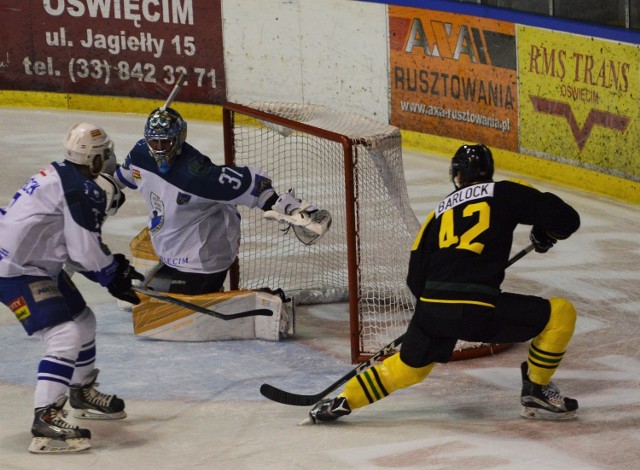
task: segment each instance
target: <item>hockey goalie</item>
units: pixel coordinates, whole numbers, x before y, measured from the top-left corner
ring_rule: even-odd
[[[169,99],[165,105],[152,111],[147,118],[143,138],[136,143],[114,173],[122,187],[138,191],[147,205],[149,217],[148,228],[135,239],[131,248],[134,261],[145,260],[154,266],[146,277],[145,286],[154,289],[146,294],[140,288],[136,289],[142,301],[133,308],[134,331],[138,335],[175,341],[197,341],[252,338],[274,340],[293,333],[293,309],[289,309],[286,296],[260,290],[222,292],[228,270],[237,257],[240,244],[240,206],[263,211],[265,219],[278,221],[286,232],[290,226],[297,238],[305,245],[316,244],[330,227],[331,217],[327,211],[296,197],[292,191],[277,194],[268,175],[248,166],[217,165],[187,142],[187,123],[176,110],[168,106]],[[239,319],[239,313],[271,309],[272,315],[245,315]],[[195,303],[197,308],[187,309],[182,306]],[[224,315],[235,315],[233,321]]]

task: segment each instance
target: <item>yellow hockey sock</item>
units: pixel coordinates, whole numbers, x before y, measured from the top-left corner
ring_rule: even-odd
[[[375,402],[387,396],[396,390],[408,387],[424,380],[434,367],[435,362],[421,368],[414,368],[407,365],[400,359],[400,354],[396,353],[377,365],[361,373],[347,382],[344,390],[340,395],[346,398],[352,410]]]
[[[567,347],[573,335],[576,319],[576,310],[568,300],[561,298],[550,298],[551,312],[549,320],[543,331],[531,341],[528,355],[529,379],[538,384],[547,385],[562,360]]]

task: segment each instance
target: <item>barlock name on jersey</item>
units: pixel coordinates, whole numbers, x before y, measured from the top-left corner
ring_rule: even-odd
[[[491,182],[489,183],[483,183],[470,186],[461,189],[453,193],[440,202],[435,212],[436,219],[444,212],[452,208],[469,201],[491,197],[493,197],[495,182]]]

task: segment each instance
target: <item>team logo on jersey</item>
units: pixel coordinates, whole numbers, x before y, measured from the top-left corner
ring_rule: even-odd
[[[21,296],[11,301],[8,305],[16,317],[19,321],[23,321],[30,316],[30,311],[25,301],[24,297]]]
[[[29,288],[35,302],[40,302],[52,298],[57,297],[61,297],[61,294],[56,285],[52,281],[48,280],[34,282],[29,284]]]
[[[34,178],[32,176],[26,184],[20,189],[26,194],[32,195],[36,189],[40,187],[40,183]]]
[[[150,196],[150,203],[152,210],[150,217],[149,223],[149,227],[150,231],[154,233],[159,231],[162,227],[164,223],[164,204],[159,196],[152,192]]]
[[[179,191],[176,201],[178,205],[183,205],[189,202],[192,196],[191,195],[180,192]]]
[[[135,180],[136,178],[137,180],[141,179],[141,175],[139,170],[134,168],[132,171],[132,174]]]
[[[210,165],[207,165],[208,161],[204,157],[196,156],[189,161],[188,166],[190,173],[196,176],[202,176],[206,174],[210,170]]]
[[[96,184],[92,181],[86,181],[84,184],[84,192],[91,201],[97,204],[101,203],[104,204],[105,194],[103,190]]]
[[[187,257],[176,257],[168,258],[160,256],[160,260],[165,264],[169,266],[175,266],[173,267],[184,265],[189,263],[189,258]],[[176,280],[172,280],[171,283],[173,284],[177,284]]]

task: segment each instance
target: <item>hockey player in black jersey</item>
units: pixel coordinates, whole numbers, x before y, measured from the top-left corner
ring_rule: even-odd
[[[563,396],[550,380],[561,361],[574,331],[576,312],[570,301],[559,297],[548,299],[535,296],[502,292],[500,287],[504,277],[516,225],[531,225],[530,239],[537,253],[546,253],[557,241],[566,239],[579,228],[580,218],[576,211],[554,194],[541,192],[520,181],[493,181],[494,164],[491,150],[482,144],[461,146],[451,160],[450,175],[456,189],[441,201],[425,221],[411,249],[407,283],[417,300],[415,311],[408,328],[400,351],[350,380],[337,398],[321,400],[309,413],[312,423],[330,421],[383,398],[395,391],[415,384],[426,378],[436,363],[448,363],[458,340],[491,343],[507,343],[531,341],[527,361],[521,364],[522,383],[521,402],[524,406],[522,416],[529,418],[566,419],[574,417],[578,402]]]

